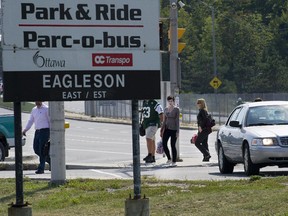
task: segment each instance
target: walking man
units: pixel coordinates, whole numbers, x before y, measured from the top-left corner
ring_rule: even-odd
[[[143,124],[145,129],[148,154],[143,160],[147,163],[151,163],[155,162],[155,152],[156,148],[155,141],[155,135],[157,131],[161,126],[163,121],[163,109],[161,105],[155,100],[153,99],[149,99],[151,100],[144,100],[143,102],[143,106],[142,110],[143,114]]]
[[[35,154],[39,156],[39,160],[40,162],[36,171],[34,172],[37,174],[42,174],[44,173],[45,165],[46,160],[49,164],[50,167],[50,157],[45,155],[44,150],[45,145],[48,141],[50,136],[50,120],[48,106],[44,104],[40,101],[36,101],[35,104],[36,106],[32,109],[29,120],[24,130],[23,131],[23,135],[26,135],[26,133],[32,126],[34,122],[35,130],[35,132],[33,144],[33,147]]]

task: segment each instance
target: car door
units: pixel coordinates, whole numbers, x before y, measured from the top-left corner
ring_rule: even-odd
[[[237,121],[238,121],[240,126],[238,127],[231,127],[230,125],[229,138],[229,145],[228,143],[229,148],[229,152],[234,161],[236,161],[240,162],[243,160],[242,155],[242,151],[243,133],[243,125],[247,110],[247,109],[248,108],[244,107],[240,110],[239,110],[238,114],[235,119]]]
[[[238,115],[242,108],[242,106],[240,107],[238,107],[235,109],[233,111],[230,115],[224,127],[219,131],[219,134],[222,145],[224,151],[226,156],[230,158],[232,156],[231,147],[231,134],[233,130],[233,128],[229,125],[231,121],[235,121],[236,120]]]

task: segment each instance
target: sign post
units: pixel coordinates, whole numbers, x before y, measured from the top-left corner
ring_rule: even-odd
[[[23,182],[23,170],[22,149],[22,136],[21,115],[21,103],[19,102],[14,102],[14,120],[15,142],[15,169],[16,191],[16,203],[11,205],[8,210],[8,216],[20,215],[27,216],[32,216],[32,208],[27,204],[29,203],[24,203]]]
[[[210,84],[214,89],[215,94],[216,92],[215,103],[216,104],[218,104],[217,99],[218,98],[217,95],[217,90],[220,86],[222,83],[220,79],[216,76],[210,81],[209,85]],[[219,115],[219,119],[218,121],[220,125],[221,112],[220,114],[220,103],[219,106],[219,112],[218,117]]]

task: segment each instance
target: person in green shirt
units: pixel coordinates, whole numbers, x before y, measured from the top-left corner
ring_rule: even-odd
[[[148,100],[144,100],[143,103],[142,111],[143,119],[143,125],[145,130],[146,136],[146,140],[147,144],[148,154],[143,160],[147,163],[151,163],[155,162],[155,152],[156,148],[155,141],[155,135],[157,131],[161,126],[163,121],[163,109],[161,105],[155,100],[154,99],[150,99]]]

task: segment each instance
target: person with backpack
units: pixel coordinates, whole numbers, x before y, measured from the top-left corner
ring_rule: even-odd
[[[197,100],[197,106],[199,110],[199,112],[197,116],[198,134],[197,138],[195,142],[195,145],[203,155],[203,162],[209,162],[209,161],[211,157],[208,146],[208,137],[209,135],[212,131],[211,127],[213,126],[211,122],[212,120],[214,121],[208,114],[208,110],[205,99],[201,98]]]
[[[142,108],[143,122],[143,126],[145,130],[147,146],[148,154],[143,160],[147,163],[152,163],[156,162],[155,159],[156,144],[155,143],[155,135],[157,131],[161,126],[163,121],[163,109],[161,105],[155,100],[153,99],[148,99],[150,100],[145,100],[144,99]]]

